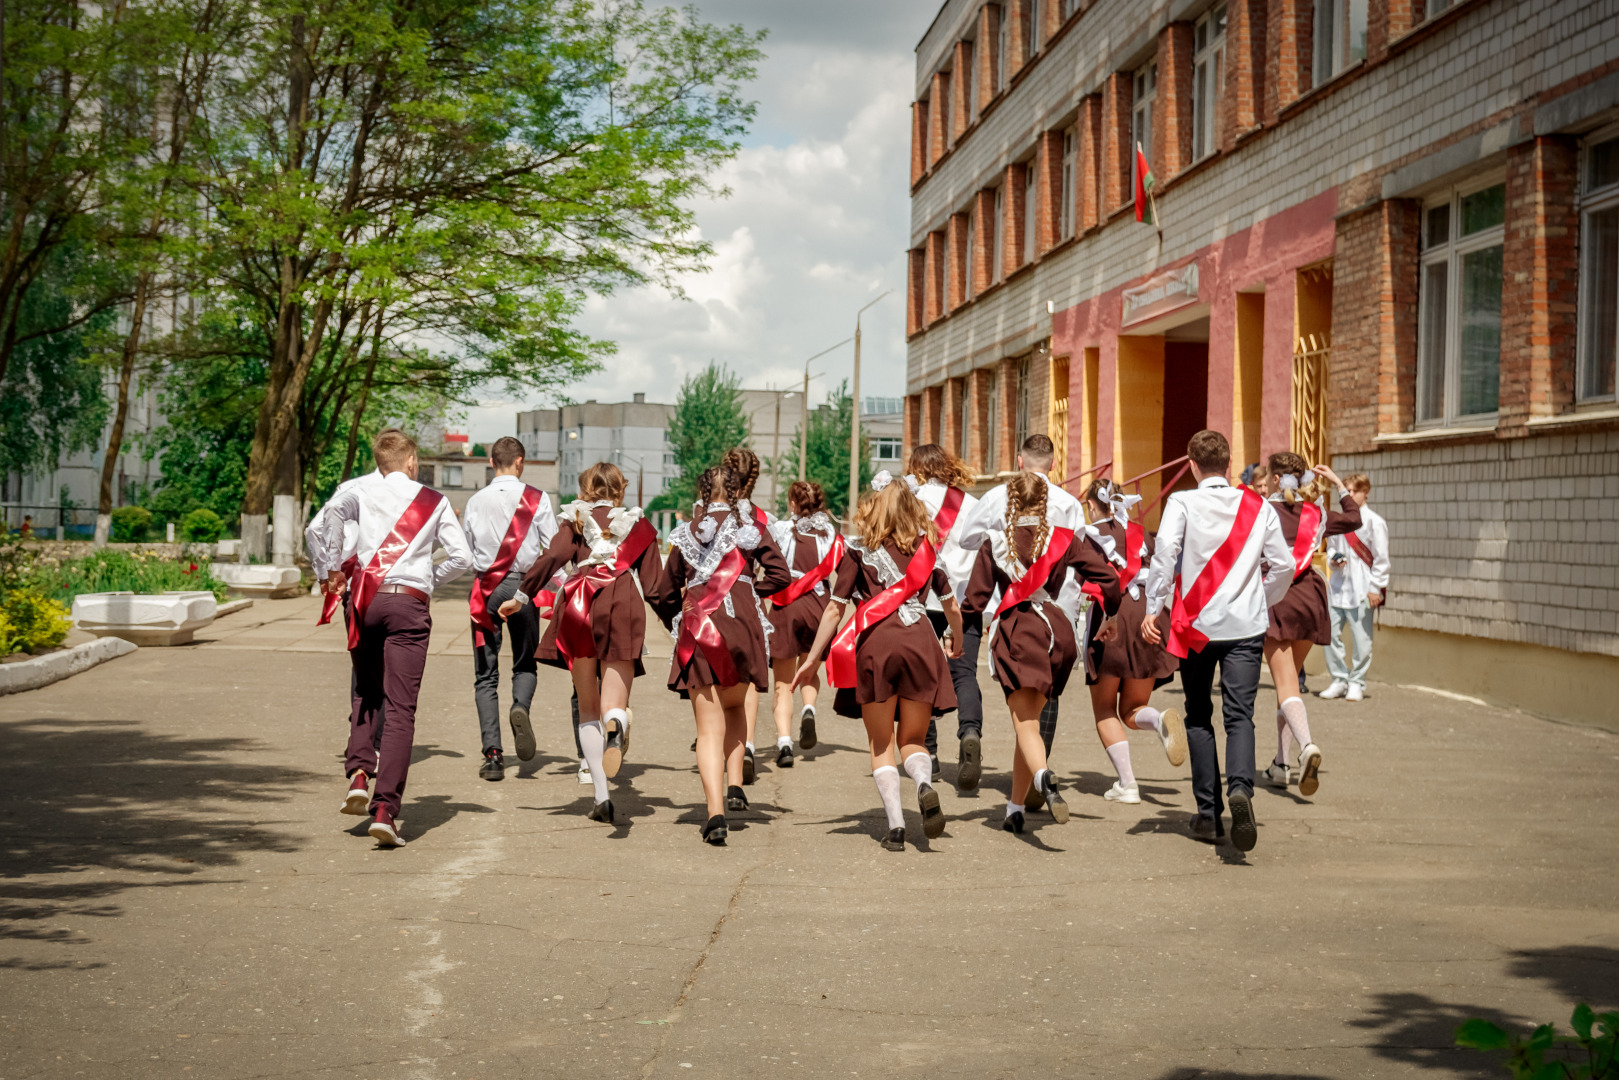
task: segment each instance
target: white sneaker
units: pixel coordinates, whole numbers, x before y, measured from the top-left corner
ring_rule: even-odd
[[[1139,804],[1141,800],[1138,784],[1126,787],[1115,781],[1111,788],[1104,793],[1104,798],[1109,801],[1120,802],[1126,804]]]
[[[1289,786],[1290,778],[1290,771],[1287,765],[1273,760],[1270,766],[1261,774],[1272,786],[1285,789]]]
[[[592,785],[593,783],[588,763],[581,761],[578,772],[578,782],[582,785]]]
[[[1354,695],[1354,690],[1345,682],[1334,679],[1327,688],[1319,693],[1318,697],[1325,699],[1335,699],[1343,697],[1348,693],[1351,700],[1359,700]]]
[[[1300,775],[1298,783],[1300,794],[1307,797],[1314,795],[1319,786],[1318,775],[1322,760],[1322,753],[1315,744],[1311,743],[1302,749],[1300,755]]]
[[[1346,695],[1346,700],[1352,702],[1362,701],[1365,696],[1364,690],[1361,686],[1352,684],[1348,688]]]

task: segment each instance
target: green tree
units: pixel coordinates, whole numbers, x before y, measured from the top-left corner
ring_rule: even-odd
[[[792,446],[780,456],[777,474],[785,481],[799,476],[799,449],[801,442],[807,446],[805,477],[821,485],[825,493],[828,509],[839,517],[847,516],[853,402],[846,380],[829,394],[826,402],[810,413],[806,440],[802,427],[795,431]],[[874,474],[866,438],[861,435],[860,484],[863,490]],[[781,505],[777,512],[786,512],[785,495],[788,484],[779,485]]]
[[[688,509],[696,497],[696,481],[704,470],[717,464],[726,450],[747,443],[750,431],[737,375],[711,362],[703,371],[684,380],[667,428],[667,436],[679,472],[652,508]]]

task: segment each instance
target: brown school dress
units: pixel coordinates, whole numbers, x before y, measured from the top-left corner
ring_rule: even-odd
[[[1307,641],[1324,647],[1332,641],[1326,579],[1312,566],[1294,578],[1282,599],[1270,608],[1267,638],[1285,641]],[[1355,531],[1362,525],[1359,507],[1349,495],[1341,499],[1342,511],[1326,511],[1324,536],[1339,535]],[[1294,547],[1301,521],[1301,501],[1290,504],[1276,498],[1270,502],[1279,518],[1283,535],[1290,549]]]
[[[760,596],[770,596],[792,581],[786,562],[768,531],[747,523],[736,530],[750,529],[760,536],[756,546],[743,552],[748,562],[729,592],[727,602],[717,606],[709,618],[728,647],[738,678],[737,686],[750,683],[762,692],[768,690],[770,670],[766,623]],[[668,686],[686,698],[691,688],[720,684],[701,647],[694,649],[690,662],[682,666],[678,655],[679,635],[673,621],[683,611],[685,586],[693,575],[693,556],[704,548],[691,534],[688,524],[677,527],[672,548],[657,589],[647,595],[654,610],[676,636],[676,652],[672,655]],[[723,525],[714,543],[734,545],[735,539]]]
[[[1034,601],[1024,601],[1008,611],[995,624],[990,652],[992,673],[1008,696],[1017,689],[1031,689],[1048,698],[1061,694],[1078,657],[1078,646],[1068,614],[1052,600],[1038,606]],[[1063,557],[1054,564],[1043,587],[1054,599],[1061,587],[1071,566],[1081,582],[1095,583],[1102,592],[1104,609],[1109,616],[1119,609],[1121,592],[1118,577],[1102,552],[1084,533],[1076,533]],[[989,604],[998,589],[1003,595],[1014,581],[996,562],[991,540],[981,546],[966,590],[963,611],[993,617]],[[1012,541],[1026,568],[1039,557],[1034,551],[1036,527],[1020,525],[1013,530]]]
[[[1178,669],[1178,659],[1161,644],[1153,645],[1141,639],[1140,628],[1146,617],[1145,587],[1132,599],[1127,583],[1120,580],[1122,594],[1117,615],[1118,629],[1111,641],[1100,642],[1095,639],[1103,618],[1100,608],[1092,604],[1089,617],[1087,684],[1093,684],[1102,676],[1124,679],[1168,679]],[[1126,528],[1112,518],[1094,525],[1101,534],[1112,539],[1120,555],[1125,555]],[[1145,533],[1147,553],[1142,559],[1142,567],[1149,566],[1155,549],[1155,534]],[[1169,612],[1167,608],[1157,615],[1157,626],[1166,641],[1169,629]],[[1122,568],[1113,563],[1116,572],[1122,574]]]
[[[930,703],[936,715],[958,707],[946,656],[926,614],[924,595],[929,590],[941,598],[954,595],[943,568],[937,565],[920,591],[911,598],[916,621],[906,626],[903,605],[856,639],[856,687],[839,689],[834,697],[834,711],[841,716],[861,718],[861,707],[898,697]],[[901,580],[911,557],[891,541],[882,548],[900,576],[886,575],[879,569],[880,561],[851,542],[835,573],[834,596],[851,603],[877,596],[889,585]]]
[[[793,659],[810,652],[835,578],[835,572],[822,582],[819,592],[810,590],[783,608],[769,602],[765,605],[772,627],[769,647],[772,660]],[[821,561],[820,546],[817,535],[797,532],[798,518],[788,523],[791,530],[791,565],[795,579],[814,570]]]
[[[596,660],[633,661],[635,676],[645,674],[642,659],[646,626],[644,594],[650,596],[662,577],[659,545],[653,541],[633,566],[595,594],[589,611]],[[544,588],[558,569],[590,558],[590,545],[576,528],[571,516],[561,516],[556,536],[523,577],[523,592],[533,598]],[[551,618],[547,621],[535,658],[548,665],[567,668],[567,662],[556,646],[556,636],[562,609],[561,593]],[[597,525],[607,530],[611,507],[593,507],[590,512]]]

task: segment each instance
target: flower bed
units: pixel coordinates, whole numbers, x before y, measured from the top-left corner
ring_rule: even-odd
[[[46,595],[69,605],[77,594],[127,592],[141,594],[155,594],[184,591],[205,591],[213,593],[217,601],[225,600],[226,586],[214,576],[208,562],[184,558],[174,559],[146,551],[131,552],[102,549],[82,558],[53,561],[46,557],[35,560],[32,573]]]

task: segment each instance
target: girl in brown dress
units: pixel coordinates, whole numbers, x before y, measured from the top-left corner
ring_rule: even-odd
[[[849,541],[814,640],[793,681],[793,690],[809,684],[851,601],[863,599],[853,623],[839,639],[830,662],[830,674],[840,686],[833,705],[839,715],[861,718],[867,730],[873,773],[889,828],[882,842],[888,851],[904,850],[905,832],[898,771],[893,764],[897,722],[902,765],[914,781],[925,835],[931,840],[942,834],[946,822],[932,780],[925,736],[934,710],[951,711],[957,705],[945,652],[927,619],[923,598],[929,591],[939,597],[951,630],[949,656],[959,656],[962,637],[961,610],[945,573],[936,561],[937,530],[924,504],[884,470],[872,482],[875,494],[862,501],[853,519],[859,537]]]
[[[1128,520],[1128,507],[1140,497],[1123,495],[1104,479],[1092,482],[1084,497],[1085,510],[1119,579],[1122,594],[1115,632],[1105,638],[1099,633],[1103,615],[1096,605],[1091,607],[1087,675],[1098,736],[1119,777],[1103,797],[1129,805],[1140,803],[1139,787],[1134,776],[1126,729],[1156,732],[1172,767],[1184,764],[1187,749],[1183,719],[1175,709],[1159,711],[1148,704],[1155,685],[1174,674],[1178,660],[1161,645],[1151,645],[1140,637],[1140,627],[1146,616],[1144,585],[1155,547],[1154,536]],[[1161,632],[1166,636],[1170,625],[1167,611],[1156,618]]]
[[[1054,532],[1047,515],[1047,481],[1033,472],[1018,473],[1008,484],[1005,527],[990,532],[978,552],[962,609],[992,616],[990,655],[992,673],[1004,690],[1016,737],[1012,787],[1003,828],[1020,834],[1024,830],[1025,802],[1031,786],[1040,792],[1058,824],[1067,822],[1070,812],[1046,763],[1045,749],[1038,720],[1048,698],[1061,694],[1079,654],[1072,621],[1054,602],[1071,567],[1080,581],[1096,585],[1101,594],[1103,607],[1109,618],[1118,610],[1121,592],[1118,579],[1098,545],[1084,532],[1073,532],[1063,550],[1052,549],[1052,541],[1068,532]],[[1000,610],[990,611],[990,600],[999,592]],[[1115,629],[1111,617],[1104,630]]]
[[[661,561],[655,531],[639,509],[622,507],[626,480],[612,463],[599,463],[586,468],[579,477],[580,499],[561,511],[557,535],[524,576],[521,594],[499,608],[504,618],[541,593],[558,570],[571,565],[535,655],[540,662],[569,669],[578,699],[578,737],[595,792],[591,819],[611,823],[615,814],[606,782],[616,776],[629,744],[629,696],[634,677],[645,672],[642,662],[646,618],[642,592],[651,593],[660,579]]]
[[[772,534],[790,568],[795,584],[775,594],[768,605],[772,628],[770,647],[774,686],[774,719],[778,733],[777,766],[790,767],[794,764],[791,731],[794,675],[812,646],[833,582],[833,575],[819,576],[819,569],[839,545],[838,530],[826,512],[824,492],[818,483],[801,480],[793,482],[787,495],[791,518],[778,520],[770,525]],[[811,749],[817,744],[816,711],[820,682],[818,672],[802,688],[804,704],[800,716],[800,748]],[[807,577],[815,583],[811,586],[799,585]],[[799,594],[788,600],[794,590]]]
[[[1264,774],[1273,786],[1286,787],[1289,780],[1289,738],[1296,738],[1300,745],[1299,793],[1309,797],[1318,790],[1322,753],[1311,738],[1306,709],[1299,690],[1299,673],[1313,644],[1327,645],[1331,638],[1326,583],[1311,561],[1325,537],[1352,532],[1361,526],[1360,508],[1333,470],[1319,463],[1311,469],[1300,455],[1286,451],[1270,455],[1265,481],[1271,502],[1278,515],[1284,537],[1295,554],[1294,578],[1282,600],[1269,609],[1269,625],[1263,647],[1277,693],[1278,756]],[[1342,511],[1328,511],[1320,504],[1326,490],[1336,489]]]
[[[765,542],[772,545],[777,543],[770,529],[776,518],[751,500],[761,467],[760,458],[748,447],[733,447],[722,456],[720,466],[731,470],[740,478],[741,488],[736,500],[736,510],[744,521],[751,521],[758,527]],[[741,770],[741,782],[745,785],[752,785],[756,779],[755,739],[760,700],[760,690],[750,687],[745,694],[746,733]],[[791,767],[790,752],[784,767]]]
[[[698,480],[698,500],[691,520],[676,527],[671,535],[672,547],[658,587],[648,599],[676,638],[668,686],[691,701],[697,728],[697,759],[709,816],[701,835],[709,844],[724,845],[728,836],[724,810],[740,811],[748,807],[741,785],[725,786],[727,768],[732,779],[740,779],[746,730],[745,703],[748,689],[761,690],[768,686],[768,622],[758,598],[784,588],[792,579],[778,549],[737,508],[743,478],[722,465],[705,471]]]

